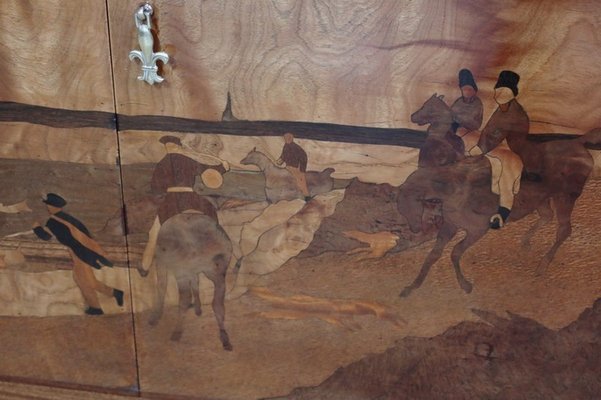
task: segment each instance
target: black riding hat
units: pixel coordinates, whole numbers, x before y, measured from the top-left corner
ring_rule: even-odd
[[[504,70],[500,72],[495,88],[496,89],[502,87],[506,87],[512,90],[514,96],[518,96],[518,83],[521,77],[516,73],[512,71],[508,70]]]
[[[67,203],[65,199],[58,195],[54,193],[48,193],[45,199],[43,199],[43,203],[56,207],[60,208],[64,207]]]
[[[160,143],[165,144],[170,143],[174,143],[180,146],[182,145],[182,143],[180,139],[178,137],[170,135],[168,135],[161,137],[159,140]]]
[[[475,91],[478,91],[478,88],[475,82],[475,80],[472,73],[469,69],[463,69],[459,71],[459,86],[460,88],[464,86],[468,85],[473,87]]]

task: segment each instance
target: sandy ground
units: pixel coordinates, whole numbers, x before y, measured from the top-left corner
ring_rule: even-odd
[[[176,309],[170,307],[157,327],[147,325],[148,313],[135,314],[140,389],[145,393],[163,394],[166,399],[178,394],[195,398],[247,399],[286,395],[295,387],[318,385],[337,369],[372,353],[381,353],[405,336],[433,336],[462,321],[478,319],[470,310],[475,308],[493,311],[502,315],[506,310],[534,319],[551,328],[557,329],[570,323],[601,294],[598,223],[601,217],[597,199],[601,190],[601,179],[588,182],[573,215],[573,234],[560,249],[547,274],[541,277],[534,277],[534,266],[554,240],[555,224],[546,227],[535,239],[529,251],[520,250],[520,239],[537,217],[531,216],[509,225],[501,231],[491,232],[464,255],[463,262],[464,275],[474,283],[474,291],[469,295],[462,292],[456,282],[449,258],[450,245],[433,269],[423,286],[406,299],[398,298],[400,290],[413,280],[433,242],[378,260],[358,262],[355,256],[331,253],[308,259],[292,260],[275,272],[256,282],[281,296],[306,295],[329,299],[368,300],[384,304],[407,323],[396,326],[389,321],[372,315],[349,317],[343,327],[317,318],[299,319],[268,319],[258,313],[274,309],[269,303],[252,294],[226,302],[226,324],[234,349],[233,353],[222,350],[214,317],[209,304],[204,305],[204,314],[197,318],[191,310],[185,316],[183,337],[179,343],[169,340]],[[115,315],[96,318],[77,317],[51,318],[0,318],[0,375],[26,377],[47,381],[62,381],[132,390],[136,385],[132,327],[129,315]]]
[[[474,291],[468,295],[458,287],[449,259],[450,245],[422,287],[405,300],[398,297],[400,290],[413,279],[432,243],[374,261],[359,262],[352,256],[329,253],[312,259],[292,260],[279,270],[257,282],[272,291],[284,295],[302,294],[323,298],[377,301],[388,306],[408,323],[399,327],[374,316],[357,316],[351,329],[328,323],[318,319],[293,320],[261,318],[256,312],[270,310],[269,304],[251,294],[227,303],[227,327],[235,349],[231,354],[220,349],[216,325],[209,307],[200,319],[190,311],[185,318],[185,331],[180,343],[168,341],[173,312],[156,328],[148,327],[145,314],[138,315],[137,336],[142,392],[173,393],[209,398],[244,399],[284,395],[293,387],[317,385],[337,369],[367,354],[382,352],[404,336],[433,336],[462,321],[478,319],[470,310],[474,308],[493,311],[502,315],[508,311],[532,318],[551,328],[558,329],[574,320],[601,295],[598,223],[601,219],[601,211],[596,208],[597,197],[601,190],[601,180],[588,182],[585,192],[579,200],[573,218],[573,234],[560,249],[548,272],[542,277],[534,277],[534,266],[554,240],[555,224],[546,227],[533,242],[530,251],[520,250],[520,238],[537,217],[530,216],[499,231],[490,233],[465,254],[463,259],[464,273],[474,284]]]

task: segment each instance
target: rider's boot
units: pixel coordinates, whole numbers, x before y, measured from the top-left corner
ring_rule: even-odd
[[[490,220],[490,228],[493,229],[499,229],[504,226],[505,223],[511,211],[511,210],[505,207],[501,206],[498,209],[498,213],[492,216]]]

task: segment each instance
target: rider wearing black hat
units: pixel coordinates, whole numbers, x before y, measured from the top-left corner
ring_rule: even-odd
[[[451,107],[453,118],[453,127],[457,136],[464,138],[464,146],[467,151],[476,144],[476,139],[472,141],[468,140],[472,136],[478,137],[479,133],[465,137],[468,133],[476,131],[480,128],[483,118],[483,103],[477,95],[478,89],[474,78],[470,70],[466,69],[461,69],[458,75],[459,85],[462,95],[455,101]]]
[[[91,268],[99,269],[104,266],[113,267],[112,262],[107,259],[102,249],[97,242],[93,240],[90,233],[82,222],[61,210],[67,203],[65,199],[56,193],[48,193],[42,201],[46,204],[50,217],[43,228],[36,222],[33,231],[42,240],[49,240],[54,236],[59,242],[67,247],[73,262],[73,277],[82,294],[87,305],[86,313],[90,315],[102,315],[103,311],[97,296],[96,291],[114,298],[119,306],[123,306],[123,291],[112,288],[97,280]]]
[[[525,137],[529,131],[529,119],[527,114],[516,98],[519,92],[518,87],[520,76],[513,71],[505,70],[500,72],[498,79],[495,85],[495,92],[494,97],[498,107],[489,120],[482,132],[476,149],[471,154],[489,154],[495,149],[501,147],[511,156],[500,160],[502,164],[502,173],[500,179],[500,202],[497,214],[493,215],[491,219],[491,228],[498,229],[503,226],[511,211],[515,194],[519,191],[523,162],[518,155],[511,151],[504,140],[509,135],[521,136]]]

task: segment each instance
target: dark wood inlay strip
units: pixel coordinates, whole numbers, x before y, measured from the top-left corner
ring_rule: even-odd
[[[360,144],[389,145],[417,148],[422,146],[426,136],[424,131],[404,128],[382,128],[323,123],[292,121],[208,121],[168,116],[138,115],[134,116],[97,111],[66,110],[11,102],[0,102],[0,122],[24,122],[60,128],[74,128],[93,127],[124,131],[148,131],[194,133],[208,133],[243,136],[280,136],[287,132],[293,132],[297,138]],[[570,139],[580,136],[572,134],[531,134],[528,139],[539,142]]]
[[[364,144],[394,145],[419,148],[425,139],[425,132],[402,128],[377,128],[335,124],[291,121],[205,121],[174,117],[156,116],[137,116],[119,115],[119,130],[141,130],[194,133],[211,133],[244,136],[280,136],[287,132],[292,132],[297,138]]]
[[[24,122],[48,126],[58,128],[81,128],[90,127],[110,129],[112,130],[116,129],[116,116],[114,113],[98,111],[86,111],[61,109],[11,102],[0,102],[0,121],[5,122]]]

